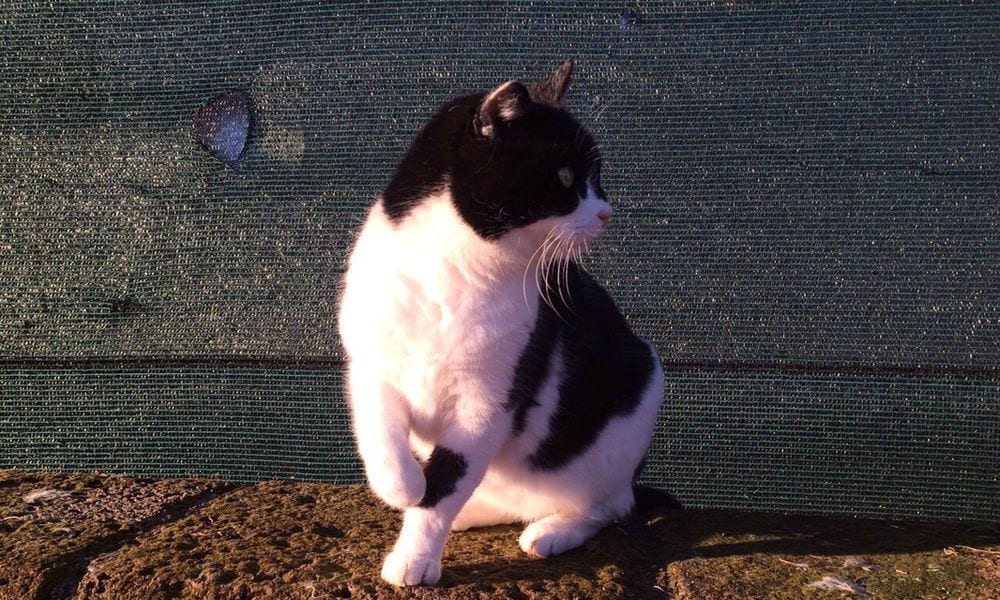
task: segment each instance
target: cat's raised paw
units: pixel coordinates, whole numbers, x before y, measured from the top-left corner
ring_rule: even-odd
[[[540,558],[557,555],[581,545],[590,536],[592,532],[581,527],[573,521],[554,516],[538,521],[527,526],[520,536],[519,541],[520,548],[527,554]]]
[[[401,510],[418,505],[426,492],[426,480],[417,462],[414,460],[412,464],[397,471],[393,470],[386,470],[379,473],[369,473],[369,483],[373,492],[391,507]]]
[[[439,559],[420,555],[410,555],[400,552],[392,552],[385,559],[381,572],[382,579],[395,586],[429,585],[435,585],[440,578],[441,567]]]

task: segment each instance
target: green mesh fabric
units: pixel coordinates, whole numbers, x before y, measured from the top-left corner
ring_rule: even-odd
[[[537,79],[571,55],[579,60],[567,104],[604,146],[604,185],[617,209],[611,228],[586,261],[641,333],[655,342],[667,369],[667,393],[645,477],[692,505],[880,515],[999,519],[1000,472],[1000,5],[993,3],[643,3],[442,3],[398,1],[323,6],[310,2],[56,3],[4,2],[0,11],[0,465],[34,468],[97,469],[158,475],[209,474],[244,480],[278,477],[360,481],[341,386],[341,356],[335,325],[337,287],[351,235],[418,128],[440,101],[514,78]],[[254,105],[254,125],[244,157],[228,167],[197,145],[191,121],[206,101],[235,88],[247,91]]]

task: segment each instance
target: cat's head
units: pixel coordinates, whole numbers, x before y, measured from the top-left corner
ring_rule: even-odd
[[[543,80],[527,85],[511,80],[483,93],[459,98],[443,106],[419,134],[383,195],[387,214],[398,222],[430,192],[446,187],[461,218],[483,239],[530,249],[557,242],[564,252],[577,252],[602,233],[612,213],[600,183],[601,153],[593,138],[562,106],[574,64],[570,59]]]
[[[462,217],[484,238],[497,239],[511,234],[536,238],[539,242],[551,235],[579,244],[601,235],[611,216],[611,209],[601,185],[601,152],[593,138],[562,106],[574,63],[570,59],[544,79],[530,85],[509,81],[479,96],[450,176],[451,191],[457,208]]]

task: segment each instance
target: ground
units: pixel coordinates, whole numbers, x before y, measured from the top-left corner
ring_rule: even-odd
[[[209,480],[185,479],[158,480],[94,474],[55,474],[0,470],[0,599],[68,598],[94,600],[166,599],[475,598],[669,598],[687,600],[886,598],[1000,600],[1000,526],[994,524],[895,522],[698,510],[646,512],[612,525],[580,549],[545,561],[525,556],[517,547],[517,527],[498,527],[453,534],[446,547],[442,580],[437,588],[396,589],[378,580],[379,565],[396,534],[399,517],[360,486],[288,482],[240,486]]]

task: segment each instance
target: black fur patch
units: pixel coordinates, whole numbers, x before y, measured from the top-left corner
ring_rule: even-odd
[[[468,465],[463,455],[441,446],[436,446],[424,468],[424,473],[426,481],[426,491],[418,506],[422,508],[432,508],[441,500],[454,492],[457,482],[465,475]]]
[[[452,163],[465,135],[471,134],[471,124],[475,116],[475,109],[482,97],[478,95],[459,98],[443,106],[416,136],[383,193],[383,207],[392,222],[398,223],[421,201],[431,193],[445,184],[452,169]]]
[[[527,411],[538,404],[535,399],[551,367],[551,362],[558,335],[558,324],[556,316],[552,311],[539,310],[531,335],[516,364],[513,383],[508,395],[507,407],[514,412],[513,419],[513,435],[519,434],[524,430]]]
[[[491,137],[484,136],[476,125],[481,122],[480,110],[488,92],[459,98],[441,107],[416,137],[383,193],[384,210],[392,222],[398,223],[416,206],[435,191],[449,184],[457,212],[481,237],[491,239],[549,216],[569,214],[576,208],[589,181],[603,197],[599,181],[600,153],[593,139],[569,113],[555,106],[525,99],[527,104],[515,118],[492,122]],[[573,184],[567,188],[560,180],[558,171],[568,166],[574,173]]]
[[[633,514],[640,514],[654,509],[667,510],[683,510],[683,505],[669,493],[664,490],[634,483],[632,485],[635,502],[633,509]]]
[[[583,270],[571,263],[569,274],[570,301],[563,303],[556,289],[549,292],[555,311],[543,302],[538,309],[548,316],[539,316],[532,337],[543,327],[553,326],[563,345],[563,378],[559,388],[559,402],[549,424],[549,432],[529,458],[531,465],[539,470],[554,470],[563,466],[590,447],[611,418],[620,415],[627,415],[635,409],[655,367],[653,356],[648,346],[633,333],[608,294]],[[530,341],[518,363],[525,362],[531,347]],[[518,406],[526,406],[523,398]],[[632,464],[621,468],[634,468]]]

